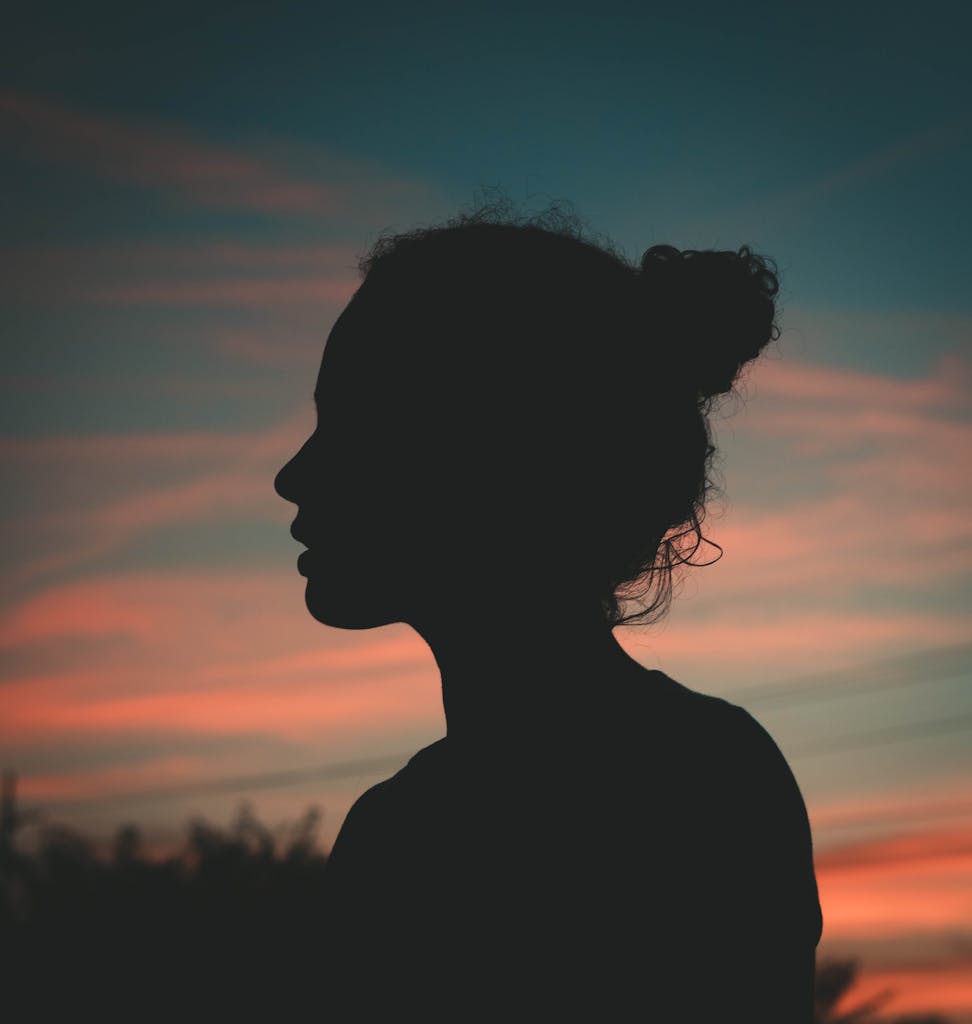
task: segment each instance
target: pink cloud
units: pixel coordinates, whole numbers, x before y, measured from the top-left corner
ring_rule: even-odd
[[[879,826],[899,828],[903,822],[940,817],[945,818],[972,814],[969,778],[962,777],[947,784],[923,785],[916,787],[896,786],[893,792],[879,793],[851,793],[809,805],[810,817],[816,841],[819,831]]]
[[[918,459],[926,462],[938,472],[935,483],[960,482],[967,492],[972,488],[968,473],[961,473],[962,458],[972,455],[972,423],[967,416],[972,405],[972,362],[955,352],[943,356],[925,378],[899,378],[853,370],[789,361],[768,360],[758,365],[750,377],[751,401],[746,404],[732,429],[789,445],[790,452],[803,457],[828,455],[835,457],[828,469],[833,472],[866,469],[876,462],[885,471],[892,469],[892,459],[905,459],[910,468]]]
[[[27,93],[8,90],[0,93],[0,132],[25,155],[88,171],[104,179],[145,188],[162,189],[196,204],[282,214],[301,214],[314,216],[347,215],[351,209],[370,220],[387,196],[399,200],[404,192],[419,198],[424,191],[405,181],[384,182],[379,169],[365,162],[307,150],[287,152],[279,143],[262,141],[251,151],[201,138],[179,125],[144,121],[92,112],[52,101]],[[311,172],[303,174],[293,169],[297,161]]]
[[[66,434],[49,436],[0,436],[0,464],[4,463],[20,472],[33,467],[49,466],[59,473],[79,461],[85,463],[85,473],[100,464],[125,467],[126,471],[139,465],[163,462],[169,467],[210,461],[235,460],[251,456],[266,457],[281,447],[303,439],[313,424],[309,392],[306,406],[271,426],[242,431],[188,431],[137,433]]]
[[[19,301],[30,300],[35,302],[76,301],[123,305],[186,305],[259,309],[307,307],[327,311],[344,306],[360,283],[356,255],[348,245],[261,245],[198,240],[190,244],[130,243],[95,243],[82,245],[22,245],[9,249],[9,268],[0,287]],[[198,344],[198,333],[186,339]]]
[[[319,363],[324,341],[316,333],[309,341],[307,335],[293,336],[278,336],[264,332],[248,331],[238,329],[221,333],[216,337],[215,346],[220,353],[235,363],[245,362],[262,366],[302,368],[316,368]]]
[[[728,610],[713,618],[675,616],[650,636],[629,639],[625,644],[630,653],[648,663],[653,653],[668,661],[677,660],[695,671],[719,678],[725,666],[765,665],[820,666],[822,657],[839,660],[846,657],[873,658],[892,653],[963,642],[968,639],[967,618],[960,614],[945,616],[918,612],[870,613],[860,610],[836,611],[800,610],[784,606],[768,613],[764,600],[761,607],[740,615]]]
[[[876,412],[910,412],[921,410],[937,414],[944,410],[967,411],[972,369],[964,359],[952,354],[941,358],[931,376],[924,378],[902,378],[858,370],[792,360],[764,359],[750,376],[756,400],[748,414],[758,414],[759,406],[767,400],[810,403],[818,407],[821,403],[841,405],[849,411],[864,409]],[[968,321],[967,330],[972,334],[972,321]]]
[[[10,467],[15,465],[23,471],[44,462],[66,464],[80,460],[89,463],[140,463],[153,462],[184,463],[191,460],[207,460],[237,458],[246,448],[251,435],[197,431],[187,431],[178,433],[61,435],[51,436],[0,436],[0,461]]]
[[[687,575],[705,589],[710,605],[720,600],[736,605],[742,599],[764,602],[769,594],[791,595],[799,591],[803,601],[828,592],[830,601],[878,584],[894,588],[940,585],[946,579],[960,579],[972,569],[972,527],[962,505],[950,506],[936,499],[926,507],[922,496],[905,493],[897,505],[878,503],[868,495],[870,476],[863,472],[855,488],[848,486],[844,492],[806,500],[782,509],[734,505],[725,519],[711,522],[705,533],[725,549],[719,562]]]
[[[187,282],[175,284],[150,283],[92,288],[84,296],[92,301],[118,305],[140,305],[183,306],[188,305],[248,307],[263,308],[280,305],[290,308],[296,303],[323,304],[346,304],[361,281],[350,274],[347,278],[329,280],[316,278],[269,280],[252,279],[248,280]]]
[[[968,360],[955,355],[942,360],[926,377],[909,380],[809,364],[767,362],[753,371],[750,400],[725,429],[717,418],[716,427],[731,451],[727,469],[729,502],[723,515],[715,514],[706,523],[706,534],[726,549],[721,562],[687,576],[702,593],[709,614],[744,603],[764,604],[771,593],[785,601],[847,605],[877,586],[900,608],[912,606],[921,592],[963,579],[972,568],[972,524],[966,512],[972,501],[972,425],[966,411],[972,407],[972,377]]]
[[[55,801],[87,799],[140,789],[182,783],[195,783],[212,771],[212,758],[204,758],[197,755],[174,755],[145,759],[138,762],[89,770],[78,770],[61,773],[35,773],[18,777],[18,795],[28,801]]]
[[[68,568],[96,561],[160,527],[242,518],[279,524],[283,535],[294,511],[273,492],[273,475],[303,442],[314,424],[310,400],[293,414],[269,428],[235,433],[202,432],[0,439],[0,467],[30,493],[29,514],[9,516],[6,524],[10,537],[17,537],[16,561],[7,574],[7,585],[15,589]],[[67,490],[72,496],[68,505],[59,497]]]
[[[797,451],[808,454],[852,450],[867,442],[905,443],[911,451],[920,445],[941,446],[944,452],[967,452],[972,442],[972,425],[892,409],[876,410],[867,407],[837,410],[808,407],[773,407],[766,404],[754,403],[753,409],[747,413],[747,426],[760,433],[777,437],[783,434],[800,442]]]

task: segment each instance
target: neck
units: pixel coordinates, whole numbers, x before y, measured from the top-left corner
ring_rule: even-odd
[[[464,600],[460,608],[426,616],[410,622],[431,647],[442,677],[443,699],[449,742],[472,746],[512,746],[526,744],[535,749],[588,726],[614,707],[618,695],[631,685],[641,667],[623,651],[604,619],[599,606],[565,610],[561,608],[545,617],[510,614],[504,610],[472,611]]]

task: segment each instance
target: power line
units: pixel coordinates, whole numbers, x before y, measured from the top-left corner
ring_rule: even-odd
[[[843,669],[811,674],[784,682],[758,685],[730,691],[728,697],[743,704],[764,704],[771,703],[798,704],[835,699],[868,691],[928,684],[966,674],[972,675],[972,644],[960,644],[870,661]]]
[[[826,831],[905,822],[919,822],[942,818],[972,815],[972,800],[953,800],[927,804],[903,809],[888,808],[877,812],[848,811],[841,814],[825,815],[818,817],[811,813],[810,817],[814,830]]]
[[[412,755],[407,752],[360,760],[326,764],[307,769],[282,771],[123,793],[43,805],[43,812],[132,800],[142,801],[275,788],[306,781],[331,781],[377,773],[400,767]],[[829,738],[821,742],[813,742],[789,748],[788,759],[856,750],[972,728],[972,712],[963,715],[923,722],[892,726],[869,732]]]
[[[388,771],[402,766],[412,754],[400,753],[350,761],[329,763],[306,769],[290,770],[256,774],[121,793],[46,804],[42,808],[44,812],[122,801],[167,799],[281,787],[307,781],[333,781]]]
[[[794,746],[790,748],[789,755],[794,758],[854,750],[951,732],[962,731],[972,727],[972,712],[930,721],[893,726],[868,732],[828,738],[824,741]]]

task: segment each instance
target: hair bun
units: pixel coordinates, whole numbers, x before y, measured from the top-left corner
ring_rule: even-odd
[[[744,364],[756,358],[767,344],[780,336],[775,321],[775,299],[779,286],[775,263],[752,252],[745,244],[738,251],[680,250],[670,245],[656,245],[645,251],[641,263],[642,277],[650,296],[652,320],[661,313],[665,325],[660,342],[671,345],[674,362],[702,400],[730,391]]]

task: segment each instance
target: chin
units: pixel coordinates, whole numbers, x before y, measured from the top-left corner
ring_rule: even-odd
[[[336,628],[357,630],[375,628],[401,621],[401,618],[386,608],[381,608],[375,593],[363,594],[350,587],[337,588],[332,584],[325,586],[308,578],[305,594],[306,606],[312,617],[322,624]]]

